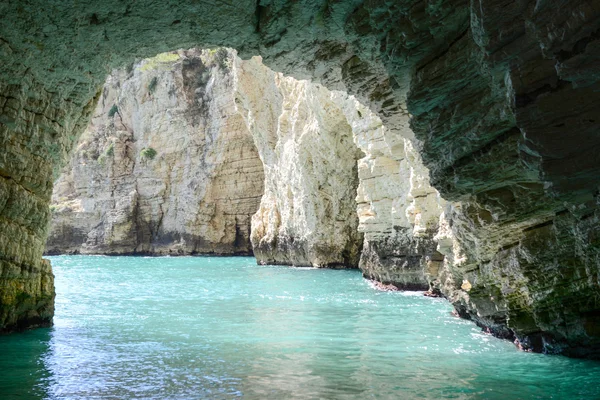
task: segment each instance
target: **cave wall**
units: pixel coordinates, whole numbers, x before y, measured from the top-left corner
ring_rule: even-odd
[[[598,334],[599,263],[596,239],[598,232],[598,157],[594,155],[599,143],[595,116],[599,101],[596,58],[598,11],[592,4],[576,2],[513,2],[508,5],[498,2],[485,2],[484,7],[472,8],[470,24],[461,36],[436,58],[420,64],[414,72],[407,106],[412,115],[411,126],[420,144],[421,156],[430,170],[431,182],[451,204],[444,214],[455,241],[446,236],[445,262],[437,281],[441,290],[455,305],[460,313],[501,336],[516,339],[525,349],[597,358]]]
[[[353,94],[380,117],[390,134],[409,139],[430,172],[430,182],[447,202],[438,236],[439,252],[445,256],[435,280],[461,313],[502,335],[516,335],[522,343],[535,350],[562,351],[570,355],[596,357],[599,343],[597,223],[598,183],[598,124],[595,116],[599,99],[598,34],[600,9],[595,2],[571,1],[417,1],[252,1],[182,4],[178,2],[146,0],[130,5],[114,1],[100,2],[5,2],[0,5],[0,50],[1,136],[5,151],[0,158],[2,197],[8,199],[0,214],[2,274],[2,327],[39,316],[48,322],[52,294],[42,284],[25,287],[17,297],[11,297],[11,282],[50,281],[50,266],[40,262],[53,177],[87,123],[107,72],[134,59],[181,47],[221,45],[237,48],[243,56],[260,54],[267,65],[300,78],[310,78],[328,87]],[[38,300],[20,306],[24,295]],[[410,118],[410,130],[403,129]]]

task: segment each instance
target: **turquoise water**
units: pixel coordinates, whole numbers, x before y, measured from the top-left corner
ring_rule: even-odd
[[[57,293],[55,327],[0,337],[0,399],[46,398],[51,399],[226,399],[243,397],[249,399],[442,399],[600,399],[600,363],[520,352],[510,343],[486,335],[469,322],[453,317],[448,302],[413,294],[387,293],[374,290],[358,271],[318,270],[256,265],[253,258],[157,258],[63,256],[51,257],[55,272]]]

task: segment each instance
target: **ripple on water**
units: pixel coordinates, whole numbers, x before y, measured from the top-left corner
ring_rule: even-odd
[[[52,399],[137,398],[141,399],[196,398],[303,399],[307,398],[356,399],[370,398],[433,399],[475,399],[600,398],[600,363],[519,352],[512,344],[484,334],[470,322],[454,318],[446,301],[424,297],[418,292],[378,292],[355,271],[325,270],[256,265],[251,258],[169,257],[127,257],[63,256],[51,257],[56,277],[57,294],[55,328],[0,337],[0,398],[45,398]]]

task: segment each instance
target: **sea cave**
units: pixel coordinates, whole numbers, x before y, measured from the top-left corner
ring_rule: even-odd
[[[0,398],[312,398],[591,398],[598,397],[600,346],[600,134],[599,5],[578,0],[555,2],[328,0],[197,1],[78,2],[26,0],[0,3],[0,259],[0,368],[8,374],[0,383]],[[501,380],[477,371],[510,370]]]

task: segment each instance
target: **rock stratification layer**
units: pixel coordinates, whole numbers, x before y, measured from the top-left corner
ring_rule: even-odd
[[[105,85],[91,124],[82,136],[68,166],[55,185],[52,204],[53,216],[46,251],[50,253],[155,254],[252,254],[250,239],[250,219],[257,209],[263,192],[263,168],[252,138],[234,104],[233,67],[234,53],[225,49],[166,53],[111,74]]]
[[[238,49],[245,56],[260,54],[267,65],[300,78],[310,78],[328,87],[353,94],[379,116],[393,138],[406,137],[430,170],[430,182],[448,202],[437,238],[444,259],[434,280],[462,314],[504,336],[516,335],[524,346],[540,351],[562,351],[567,355],[599,357],[600,339],[598,233],[598,173],[600,169],[597,111],[600,101],[598,57],[600,10],[595,3],[578,0],[547,2],[481,0],[469,3],[462,1],[346,1],[340,2],[294,1],[183,2],[142,0],[133,5],[115,1],[48,4],[35,0],[24,3],[8,2],[0,3],[0,78],[0,139],[4,148],[0,158],[1,196],[15,204],[0,211],[2,278],[2,308],[17,321],[27,321],[28,316],[49,309],[51,302],[15,300],[9,295],[11,282],[26,282],[28,297],[44,299],[43,285],[28,285],[43,276],[50,277],[49,267],[41,261],[53,176],[89,120],[106,73],[135,59],[182,47],[221,45]],[[399,256],[415,254],[410,248]],[[410,131],[404,128],[412,115]]]
[[[598,124],[594,116],[600,104],[597,75],[597,30],[600,26],[598,11],[585,2],[566,2],[561,4],[514,2],[507,6],[494,2],[485,2],[472,9],[470,21],[461,37],[449,44],[447,50],[415,69],[407,106],[412,115],[411,126],[420,143],[421,154],[430,171],[431,181],[445,199],[453,202],[444,215],[455,239],[445,250],[445,265],[439,277],[440,289],[455,305],[461,315],[471,318],[500,336],[515,337],[525,348],[584,357],[598,357],[600,317],[598,311],[600,265],[598,255],[598,186],[599,158],[593,154],[600,144],[597,134]],[[566,13],[558,15],[556,6],[570,7]]]
[[[437,250],[437,243],[433,236],[437,233],[439,219],[444,202],[436,190],[429,185],[428,171],[407,137],[410,133],[408,126],[404,126],[405,136],[396,135],[383,125],[381,119],[354,99],[347,99],[344,109],[349,122],[352,127],[356,144],[365,153],[358,163],[359,184],[357,196],[357,210],[360,222],[359,230],[364,233],[364,245],[361,256],[360,267],[365,277],[406,290],[426,290],[431,288],[429,281],[443,257]]]

